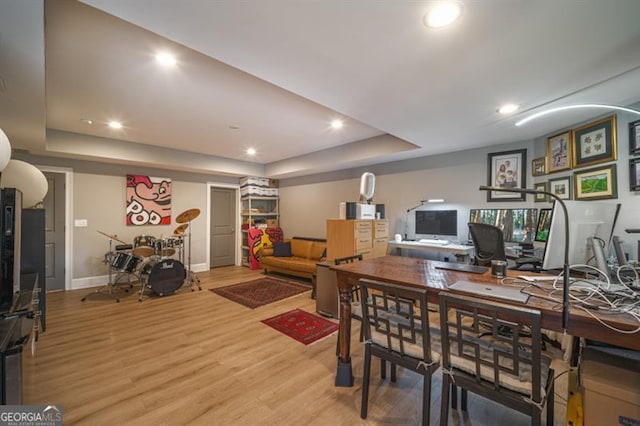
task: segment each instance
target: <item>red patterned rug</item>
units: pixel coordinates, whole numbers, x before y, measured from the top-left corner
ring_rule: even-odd
[[[310,288],[302,285],[268,277],[266,277],[248,282],[224,287],[209,289],[211,291],[230,300],[239,303],[252,309],[305,292],[310,290]]]
[[[338,324],[299,309],[296,309],[268,319],[260,321],[267,325],[306,345],[312,343],[337,331],[338,329]]]

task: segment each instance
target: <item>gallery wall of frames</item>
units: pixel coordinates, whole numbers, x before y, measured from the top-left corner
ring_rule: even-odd
[[[546,138],[545,155],[531,160],[532,175],[534,179],[533,189],[550,192],[565,200],[597,200],[618,198],[618,182],[620,173],[629,173],[629,192],[640,191],[640,120],[628,122],[628,138],[619,139],[617,116],[611,115],[587,123],[578,127],[557,132]],[[619,149],[629,149],[628,171],[623,169],[628,165],[617,162]],[[540,194],[535,197],[535,202],[548,202],[548,196]]]

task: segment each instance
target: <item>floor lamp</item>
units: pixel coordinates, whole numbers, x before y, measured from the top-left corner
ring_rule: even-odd
[[[535,194],[546,195],[557,201],[561,206],[563,211],[565,223],[565,241],[564,254],[563,277],[563,305],[562,326],[565,333],[567,332],[569,317],[569,262],[568,258],[569,248],[569,225],[567,209],[562,199],[555,194],[546,191],[523,188],[506,188],[490,186],[480,186],[479,190],[487,191],[508,192],[526,194]]]
[[[404,240],[407,241],[408,239],[408,232],[409,214],[411,211],[416,209],[424,205],[428,200],[422,200],[421,199],[420,204],[406,210],[405,229]]]

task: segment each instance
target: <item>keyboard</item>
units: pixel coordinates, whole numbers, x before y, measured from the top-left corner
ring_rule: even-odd
[[[436,264],[435,268],[438,269],[452,270],[455,271],[473,273],[478,274],[482,274],[486,272],[489,268],[487,267],[462,263],[448,262],[444,262],[432,261]]]
[[[455,290],[480,296],[522,303],[527,303],[529,296],[529,294],[522,293],[519,288],[497,285],[464,281],[459,281],[449,286],[449,289]]]
[[[449,240],[435,239],[421,239],[417,241],[420,243],[430,244],[441,245],[447,245],[450,243]]]

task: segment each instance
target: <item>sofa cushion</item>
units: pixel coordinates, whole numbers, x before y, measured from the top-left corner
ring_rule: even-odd
[[[309,260],[309,259],[292,256],[293,257],[280,257],[270,256],[261,260],[263,265],[273,268],[277,268],[281,270],[287,269],[312,274],[314,274],[316,270],[316,261]]]
[[[311,246],[309,256],[311,259],[318,260],[322,259],[326,248],[326,243],[324,242],[316,242],[314,241]]]
[[[291,257],[292,255],[291,244],[290,242],[275,242],[273,245],[273,256],[278,257]]]
[[[291,252],[292,256],[296,257],[309,259],[310,257],[311,249],[312,245],[312,241],[308,240],[294,238],[291,241]]]

